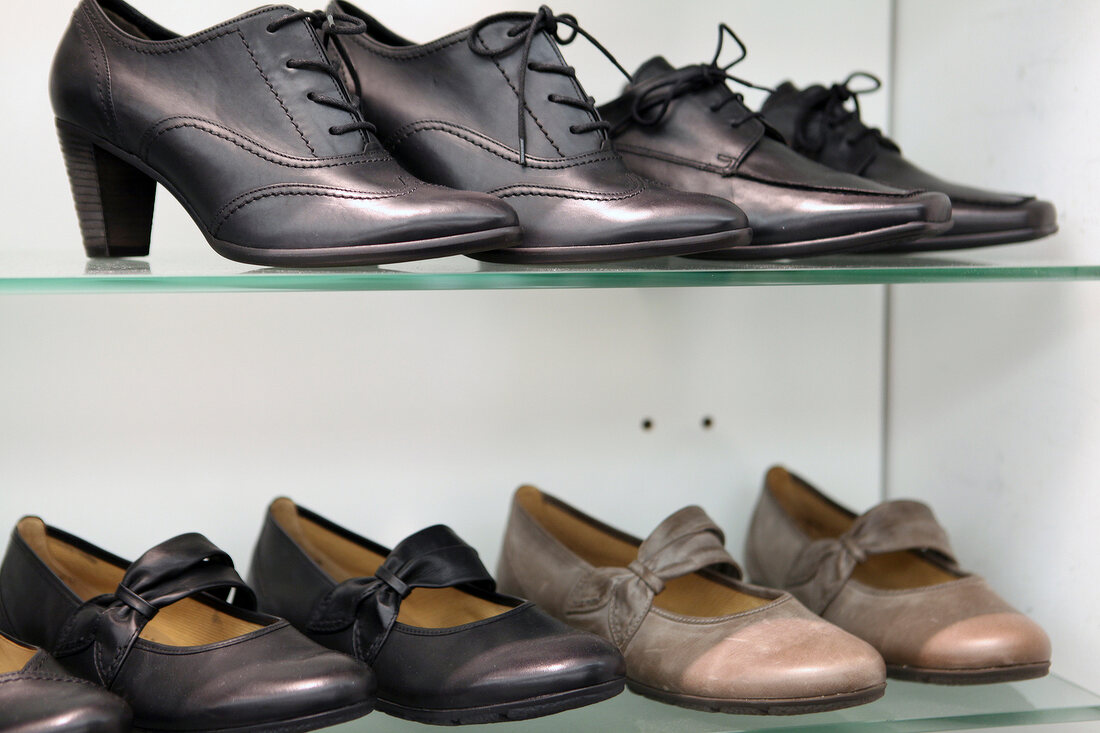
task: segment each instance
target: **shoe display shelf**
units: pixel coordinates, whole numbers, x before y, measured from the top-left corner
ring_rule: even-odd
[[[1011,249],[899,256],[860,254],[788,262],[716,263],[673,258],[606,265],[545,268],[490,265],[459,257],[418,263],[355,269],[307,270],[268,269],[228,262],[203,252],[187,257],[157,257],[147,260],[86,260],[81,256],[13,250],[0,254],[0,294],[41,293],[373,291],[706,287],[798,285],[855,285],[1017,281],[1100,281],[1100,260],[1084,262],[1032,259],[1034,252],[1014,255]],[[868,731],[914,733],[1022,726],[1046,726],[1100,720],[1100,696],[1055,675],[1041,679],[1016,683],[967,687],[946,687],[891,681],[884,698],[869,705],[835,712],[785,717],[737,716],[697,712],[655,702],[628,692],[608,702],[550,717],[511,724],[507,730],[521,733],[734,733],[757,730],[832,733]],[[340,733],[414,733],[424,726],[377,714],[331,729]],[[494,726],[470,726],[470,731],[499,729]]]
[[[187,256],[156,256],[151,261],[119,259],[87,260],[77,251],[69,255],[14,248],[0,253],[0,293],[336,291],[495,290],[534,289],[709,287],[794,285],[854,285],[1004,281],[1077,281],[1100,280],[1100,258],[1082,262],[1035,258],[1038,247],[1024,245],[1025,254],[994,250],[912,255],[853,254],[794,261],[721,263],[672,258],[612,264],[559,267],[530,267],[487,264],[461,257],[378,267],[313,270],[288,270],[237,264],[200,249]]]

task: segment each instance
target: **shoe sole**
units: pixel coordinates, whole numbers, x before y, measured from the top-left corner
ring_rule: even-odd
[[[514,226],[421,240],[363,245],[292,249],[255,248],[219,240],[210,234],[186,199],[167,179],[136,156],[122,150],[110,142],[77,126],[58,120],[57,125],[62,142],[62,149],[67,157],[73,155],[74,145],[86,143],[101,149],[139,173],[160,184],[183,206],[210,246],[221,256],[245,264],[282,267],[367,266],[422,260],[506,248],[522,241],[522,227]],[[82,178],[72,184],[81,188],[78,194],[75,190],[78,214],[83,218],[102,219],[103,213],[89,196],[90,189],[97,188],[95,179],[86,179],[87,171],[70,169],[70,179],[75,173]],[[110,254],[106,251],[89,252],[89,256],[143,256],[148,253],[147,238],[144,246],[133,246],[134,251],[119,255]],[[78,169],[88,161],[75,160]],[[151,207],[151,197],[146,203]],[[94,208],[85,212],[82,208]]]
[[[378,710],[399,718],[427,724],[447,726],[519,721],[542,717],[604,701],[624,692],[625,680],[620,679],[576,690],[535,697],[524,700],[489,706],[455,709],[437,709],[408,707],[379,698],[377,705]]]
[[[634,681],[628,681],[627,685],[631,691],[648,698],[690,709],[708,712],[743,715],[795,715],[833,711],[862,705],[880,699],[884,694],[887,685],[883,684],[861,690],[830,695],[800,698],[754,699],[728,699],[703,697],[669,692],[656,689]]]
[[[212,729],[183,729],[179,728],[165,729],[141,726],[140,722],[135,722],[133,729],[136,733],[300,733],[328,727],[358,719],[366,715],[376,708],[373,701],[331,711],[283,721],[274,721],[246,726]]]
[[[614,244],[590,245],[574,245],[555,247],[525,247],[521,246],[469,255],[476,259],[492,263],[534,265],[581,264],[622,261],[667,256],[688,255],[715,250],[741,247],[751,242],[752,228],[744,228],[729,231],[681,238]]]
[[[956,686],[977,685],[1029,680],[1043,677],[1049,674],[1050,662],[1019,665],[969,669],[942,669],[926,668],[898,665],[887,665],[887,673],[889,677],[900,680],[930,684]]]
[[[752,260],[785,259],[877,250],[888,244],[892,245],[920,239],[949,231],[953,223],[949,220],[945,222],[913,222],[848,235],[796,242],[752,245],[728,250],[689,255],[694,259],[729,261]]]
[[[1027,228],[981,233],[952,235],[948,234],[929,239],[923,238],[913,242],[884,248],[882,252],[911,253],[973,249],[994,246],[1028,242],[1048,237],[1058,232],[1058,226],[1043,228]]]

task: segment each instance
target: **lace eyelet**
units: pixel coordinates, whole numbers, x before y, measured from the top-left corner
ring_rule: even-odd
[[[273,27],[274,24],[268,24],[266,27],[266,32],[269,34],[274,34],[278,31],[275,29]]]
[[[328,131],[330,135],[335,135],[339,134],[337,131],[335,126],[331,127],[330,127]]]
[[[292,64],[292,60],[287,60],[286,64],[285,65],[287,69],[293,69],[297,68]]]
[[[581,134],[575,125],[571,125],[569,128],[570,133],[575,134]]]
[[[308,100],[312,102],[316,102],[316,93],[312,91],[309,91],[306,96]]]

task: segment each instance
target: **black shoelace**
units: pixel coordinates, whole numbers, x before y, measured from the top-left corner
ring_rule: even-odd
[[[814,153],[821,152],[827,141],[823,134],[814,135],[814,129],[821,129],[817,122],[824,120],[824,128],[828,130],[849,130],[843,141],[850,145],[854,145],[869,137],[875,137],[880,143],[896,147],[879,129],[869,127],[862,122],[859,95],[874,93],[883,87],[881,80],[870,72],[858,71],[852,73],[846,80],[820,92],[809,104],[807,111],[798,127],[797,147]],[[851,85],[861,78],[871,83],[867,88],[855,89]],[[847,107],[850,100],[853,104],[852,108]]]
[[[575,17],[569,14],[555,15],[551,9],[544,5],[536,13],[512,12],[501,13],[484,19],[474,26],[468,38],[468,46],[477,55],[490,58],[501,58],[522,47],[522,56],[518,79],[519,156],[521,166],[527,166],[526,81],[528,71],[556,74],[577,80],[574,67],[530,61],[532,45],[538,33],[545,30],[559,45],[569,45],[579,36],[583,36],[613,64],[630,81],[631,76],[611,53],[590,34],[580,27]],[[570,133],[583,134],[599,131],[606,134],[611,124],[601,119],[593,98],[580,99],[554,94],[548,96],[549,101],[586,111],[594,117],[594,121],[570,126]],[[500,48],[492,48],[479,42],[479,34],[487,27],[500,22],[510,22],[515,24],[505,33],[510,40]],[[563,37],[558,34],[561,25],[572,29],[571,35]]]
[[[730,27],[724,23],[719,25],[719,38],[716,51],[710,63],[681,69],[656,83],[635,100],[632,111],[632,121],[642,125],[657,125],[667,116],[672,104],[678,97],[733,82],[749,88],[770,92],[774,90],[751,83],[728,72],[747,57],[747,47]],[[763,114],[750,112],[745,106],[743,94],[731,92],[729,96],[711,106],[711,112],[718,113],[735,102],[749,113],[730,122],[731,126],[739,127],[754,119],[764,121]],[[738,58],[720,67],[719,60],[723,52],[725,40],[727,36],[736,43],[740,51]]]
[[[274,33],[286,26],[302,20],[307,21],[322,34],[322,47],[328,47],[327,42],[331,36],[363,33],[367,31],[366,23],[355,17],[339,13],[331,14],[319,10],[310,12],[302,11],[289,14],[270,23],[267,27],[268,33]],[[312,91],[306,95],[310,101],[351,114],[356,120],[350,123],[329,127],[329,133],[333,135],[343,135],[357,130],[376,135],[377,130],[374,125],[361,119],[360,99],[348,92],[348,99],[328,96]],[[333,63],[291,58],[286,63],[287,68],[311,70],[326,74],[335,80],[340,89],[346,89],[337,67]]]

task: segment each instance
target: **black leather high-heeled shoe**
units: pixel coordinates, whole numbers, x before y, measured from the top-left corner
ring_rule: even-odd
[[[344,15],[300,12],[289,6],[267,6],[187,37],[167,31],[120,0],[81,0],[56,54],[49,88],[88,256],[142,256],[148,254],[156,182],[161,183],[184,205],[214,250],[231,259],[254,264],[284,266],[368,265],[505,248],[518,242],[521,232],[515,212],[496,197],[429,186],[403,170],[382,148],[323,48],[327,37],[365,32],[364,23]]]
[[[72,677],[44,651],[32,648],[0,633],[0,733],[124,733],[130,730],[131,712],[123,700],[92,684]]]
[[[375,684],[370,670],[360,662],[318,646],[281,619],[255,612],[256,596],[237,574],[229,557],[199,534],[182,535],[153,548],[132,564],[29,516],[18,523],[0,572],[1,621],[9,632],[49,650],[68,672],[115,692],[132,707],[137,729],[183,733],[246,733],[306,731],[361,717],[373,709]]]

